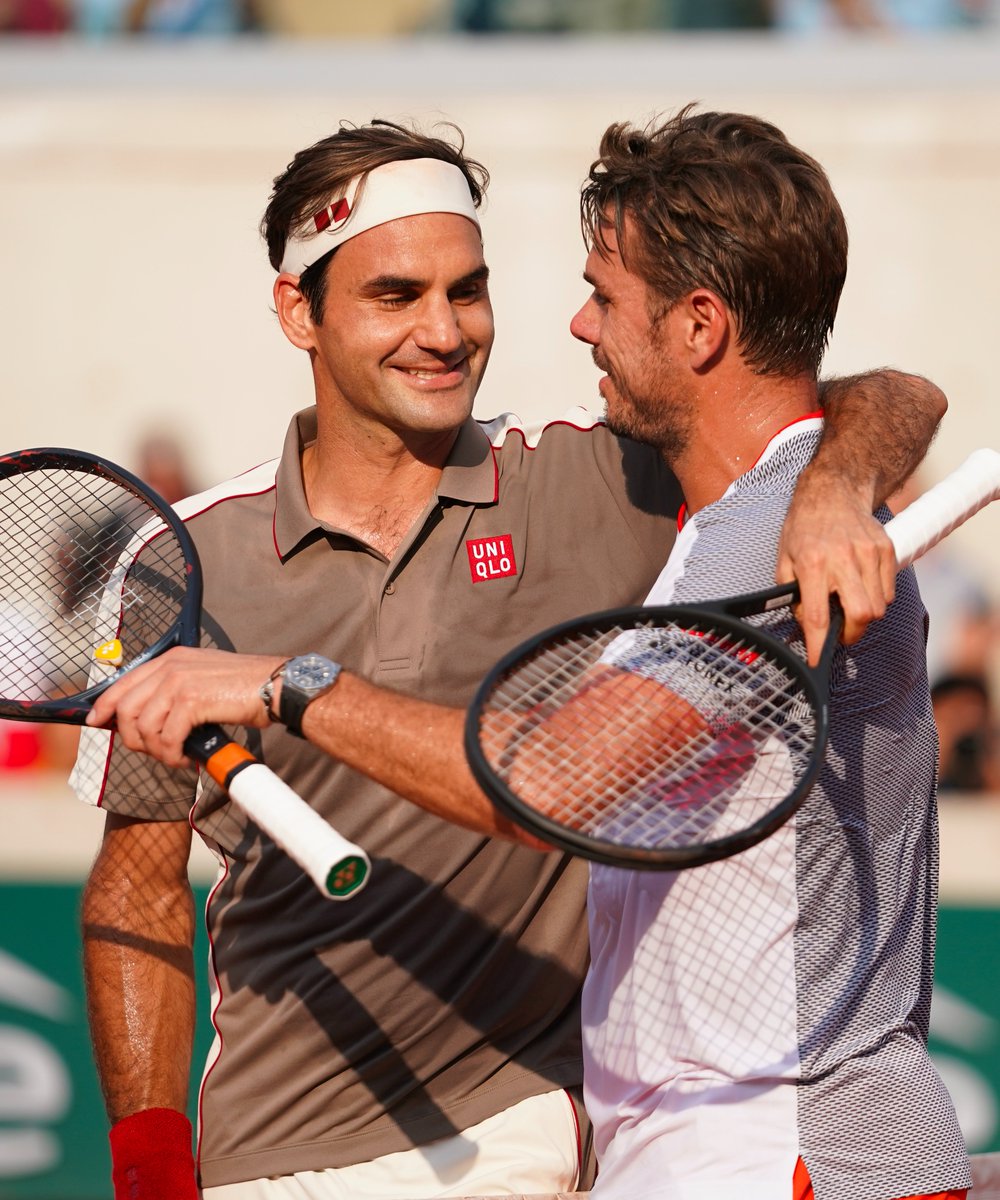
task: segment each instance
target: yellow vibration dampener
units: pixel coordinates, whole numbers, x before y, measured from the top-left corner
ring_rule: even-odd
[[[123,651],[121,643],[118,639],[111,639],[97,646],[94,651],[94,658],[99,662],[118,667],[123,661]]]

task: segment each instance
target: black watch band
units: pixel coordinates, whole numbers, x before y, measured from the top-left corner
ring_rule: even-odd
[[[306,709],[311,702],[327,692],[334,686],[341,671],[341,665],[318,654],[309,654],[290,659],[281,672],[282,682],[279,698],[278,718],[294,736],[303,737],[302,723]]]

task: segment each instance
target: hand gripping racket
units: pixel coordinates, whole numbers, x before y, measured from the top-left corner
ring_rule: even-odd
[[[813,670],[788,644],[741,619],[786,608],[800,599],[794,583],[715,602],[693,605],[618,609],[567,622],[534,636],[503,658],[481,684],[469,710],[465,732],[466,753],[474,776],[502,813],[550,845],[594,861],[640,869],[677,870],[715,861],[754,846],[785,822],[802,803],[821,765],[828,733],[829,673],[843,618],[836,603],[819,665]],[[1000,453],[983,448],[886,525],[901,570],[1000,494]],[[785,625],[796,630],[790,611]]]
[[[102,458],[71,450],[45,448],[0,456],[0,717],[82,725],[96,697],[127,671],[176,645],[198,646],[202,582],[196,550],[184,525],[169,505],[132,475]],[[364,886],[370,866],[366,853],[345,839],[271,771],[214,724],[193,729],[184,749],[313,880],[325,897],[346,898]]]

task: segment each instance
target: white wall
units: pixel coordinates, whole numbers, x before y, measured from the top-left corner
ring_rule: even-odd
[[[189,440],[197,475],[206,483],[275,453],[289,413],[310,398],[306,360],[286,345],[269,310],[272,275],[255,230],[273,178],[300,147],[332,130],[340,117],[363,121],[375,115],[455,120],[494,175],[485,227],[499,337],[478,410],[484,416],[504,408],[538,416],[597,399],[590,356],[566,332],[569,317],[585,296],[575,197],[601,131],[612,118],[642,119],[694,99],[709,107],[748,110],[772,119],[827,166],[848,216],[852,237],[851,272],[827,366],[841,372],[887,363],[928,374],[948,391],[953,409],[931,457],[932,472],[948,468],[975,445],[1000,442],[990,349],[997,337],[994,285],[1000,271],[1000,40],[977,36],[901,41],[650,35],[618,40],[449,40],[163,44],[0,43],[0,291],[2,450],[42,444],[78,445],[128,463],[139,430],[165,425]],[[963,538],[990,565],[997,525],[987,517]]]

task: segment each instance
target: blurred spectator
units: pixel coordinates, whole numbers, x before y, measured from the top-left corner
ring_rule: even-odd
[[[261,25],[272,33],[289,36],[321,37],[390,36],[449,31],[453,29],[452,16],[453,0],[379,0],[372,4],[359,4],[351,0],[255,0]]]
[[[608,32],[663,29],[763,28],[771,25],[771,0],[455,0],[453,21],[456,28],[475,33],[492,32],[542,33]]]
[[[940,743],[939,788],[943,791],[989,792],[1000,794],[1000,761],[989,686],[985,678],[979,674],[955,675],[944,676],[932,688],[932,700]]]
[[[993,0],[774,0],[775,25],[780,28],[801,31],[830,29],[891,30],[938,30],[950,28],[982,26],[993,23],[995,16]]]
[[[80,728],[75,726],[8,720],[0,720],[0,773],[28,769],[53,771],[67,776],[75,761]]]
[[[651,27],[654,23],[655,0],[537,0],[456,0],[453,21],[456,28],[473,33],[556,33],[606,31],[624,31]]]
[[[928,674],[932,685],[947,675],[980,675],[989,680],[996,668],[1000,642],[1000,616],[983,578],[954,541],[945,540],[934,547],[914,564],[922,598],[929,615],[929,628],[927,654]],[[925,482],[918,472],[889,501],[890,510],[897,513],[925,490]]]
[[[0,0],[0,33],[50,34],[64,32],[72,26],[71,15],[66,0]]]
[[[929,674],[932,684],[947,674],[990,672],[1000,644],[1000,618],[983,581],[966,560],[946,543],[941,543],[916,564],[915,568],[922,597],[930,617],[927,657]]]
[[[36,723],[6,720],[0,720],[0,771],[18,770],[38,765],[42,752],[41,726]]]
[[[136,452],[134,473],[169,503],[173,504],[198,490],[192,481],[186,453],[179,441],[170,434],[155,432],[147,435],[139,444]]]
[[[49,680],[60,672],[58,653],[53,642],[51,651],[44,645],[43,635],[34,621],[10,607],[0,608],[0,642],[3,646],[3,667],[0,676],[0,694],[9,699],[39,699],[48,694]],[[79,731],[74,727],[15,720],[0,720],[0,772],[42,768],[68,773],[74,762]]]
[[[148,33],[166,36],[227,35],[260,29],[258,0],[71,0],[74,10],[76,31],[93,36],[138,33]]]
[[[67,774],[75,761],[79,727],[33,722],[0,720],[0,772],[40,768]],[[170,503],[174,503],[197,490],[193,484],[183,448],[175,438],[166,433],[154,432],[146,436],[136,448],[134,472]],[[25,662],[23,670],[13,665],[18,661],[7,649],[3,658],[7,663],[6,676],[0,679],[0,690],[4,696],[37,696],[38,685],[32,672],[38,670],[44,675],[56,674],[60,670],[48,660]],[[30,644],[37,656],[37,638],[23,619],[13,612],[0,610],[0,641],[7,645]]]
[[[662,21],[662,25],[678,30],[739,29],[762,29],[771,28],[773,24],[772,0],[666,0],[666,4],[671,13],[669,21]]]

